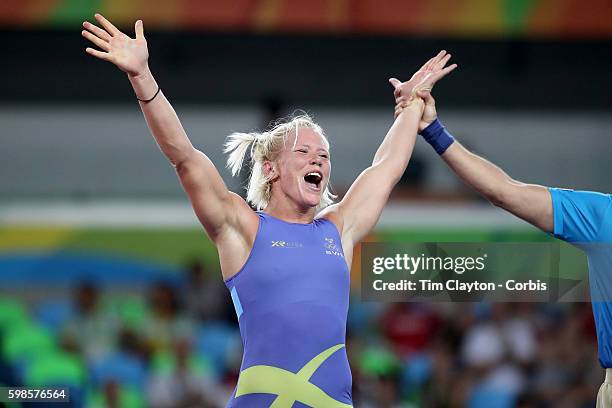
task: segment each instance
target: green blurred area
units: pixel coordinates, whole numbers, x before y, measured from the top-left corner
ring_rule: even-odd
[[[60,229],[42,228],[27,228],[11,227],[0,229],[4,240],[0,240],[0,253],[8,254],[18,252],[34,252],[42,250],[46,252],[66,251],[89,254],[107,255],[175,266],[184,266],[186,262],[197,260],[204,262],[214,273],[218,272],[218,255],[215,247],[202,229],[194,228],[94,228]],[[457,242],[483,243],[490,242],[549,242],[553,240],[550,236],[531,228],[427,228],[407,229],[381,229],[372,234],[366,241],[392,243]],[[40,237],[52,237],[44,239],[42,245]]]
[[[182,264],[187,259],[199,258],[212,265],[217,262],[218,258],[215,248],[202,230],[194,229],[91,229],[78,231],[65,245],[65,249],[80,251],[112,253],[116,255],[122,255],[173,264]]]
[[[408,242],[412,243],[433,242],[545,242],[555,239],[548,235],[532,228],[523,228],[519,229],[513,228],[478,228],[470,229],[466,228],[456,229],[424,228],[417,229],[385,229],[378,231],[375,235],[376,241],[382,242],[397,243]]]

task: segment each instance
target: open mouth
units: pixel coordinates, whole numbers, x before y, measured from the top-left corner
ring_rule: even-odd
[[[312,187],[312,188],[317,190],[320,189],[321,182],[323,178],[322,174],[318,172],[308,172],[304,177],[304,179],[308,186]]]

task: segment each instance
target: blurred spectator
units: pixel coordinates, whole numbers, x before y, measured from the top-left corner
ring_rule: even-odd
[[[62,331],[61,338],[64,348],[80,352],[87,360],[92,361],[100,360],[110,353],[115,346],[115,342],[119,325],[118,319],[101,308],[98,288],[93,283],[84,283],[75,288],[73,301],[75,310],[75,318],[66,324]]]
[[[180,338],[188,338],[192,336],[194,331],[193,322],[188,319],[181,309],[175,289],[172,285],[164,282],[160,282],[153,287],[149,294],[149,306],[151,310],[150,314],[143,323],[142,332],[143,336],[149,347],[153,351],[169,349],[174,340]]]
[[[367,408],[407,408],[411,406],[400,402],[401,390],[401,363],[395,355],[380,345],[376,345],[365,348],[360,354],[357,361],[361,375],[359,386],[362,392],[359,406]]]
[[[591,408],[604,373],[597,361],[591,306],[587,304],[484,303],[420,304],[380,304],[359,302],[347,329],[347,348],[353,373],[353,399],[356,407],[375,408],[481,408]],[[230,305],[232,324],[221,320],[225,314],[220,306],[207,306],[218,293],[227,295],[222,283],[213,290],[215,278],[209,280],[201,264],[193,264],[184,293],[165,283],[156,284],[149,293],[148,308],[139,297],[115,295],[117,308],[102,308],[98,289],[88,283],[75,289],[73,318],[60,332],[66,347],[81,351],[88,360],[88,376],[87,407],[108,408],[223,407],[234,388],[241,361],[240,343],[233,310]],[[178,299],[184,299],[188,314],[183,312]],[[117,323],[119,315],[125,315],[123,328]],[[205,314],[216,310],[212,315],[202,316],[194,310]],[[205,322],[189,319],[192,314]],[[8,368],[18,371],[18,366]]]
[[[428,305],[413,303],[392,303],[382,317],[381,324],[382,331],[385,336],[393,346],[395,350],[402,358],[407,357],[411,354],[422,351],[430,342],[435,337],[439,322],[437,316]]]
[[[509,310],[509,316],[500,323],[503,337],[505,340],[511,358],[518,363],[529,366],[534,361],[537,351],[537,342],[534,325],[531,320],[533,313],[533,308],[531,303],[520,304],[516,303],[511,303],[506,306]]]
[[[469,397],[469,406],[474,407],[485,406],[491,398],[496,398],[499,407],[511,407],[519,394],[525,389],[527,381],[526,372],[521,369],[521,364],[530,364],[535,356],[535,343],[533,329],[529,322],[516,315],[510,313],[513,304],[501,303],[488,304],[488,311],[480,322],[470,328],[466,334],[462,350],[463,361],[474,376],[475,383]]]
[[[89,397],[87,404],[87,408],[144,408],[144,402],[136,391],[127,389],[123,387],[116,381],[110,380],[105,383],[102,389],[94,391]]]
[[[207,369],[203,361],[199,360],[191,352],[191,343],[187,340],[177,340],[174,345],[171,356],[163,353],[159,354],[154,368],[155,372],[152,376],[147,387],[147,399],[151,408],[209,408],[224,407],[229,397],[222,388],[217,385]]]
[[[187,284],[185,288],[185,305],[188,315],[201,321],[222,320],[232,319],[232,324],[236,320],[231,303],[229,294],[224,284],[220,274],[213,276],[208,272],[201,261],[194,261],[189,266],[187,270]]]

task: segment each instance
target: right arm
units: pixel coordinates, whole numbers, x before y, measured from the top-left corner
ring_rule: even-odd
[[[147,103],[139,102],[141,108],[149,128],[159,147],[175,169],[183,187],[189,197],[197,217],[204,227],[207,233],[214,242],[223,235],[224,229],[237,224],[236,214],[241,204],[248,208],[243,199],[228,190],[215,166],[205,154],[193,147],[173,108],[161,90],[159,94],[153,101]],[[146,72],[133,76],[127,75],[139,99],[148,98],[155,94],[158,88],[156,81],[147,66]]]
[[[553,232],[553,209],[551,196],[548,188],[539,185],[522,183],[513,179],[500,168],[487,160],[469,151],[456,140],[441,156],[446,163],[462,180],[495,205],[530,223],[546,232]]]
[[[526,184],[513,179],[500,168],[489,161],[471,152],[455,140],[446,150],[441,157],[456,175],[493,204],[528,222],[546,232],[553,232],[554,228],[553,209],[551,195],[547,187],[533,184]],[[434,99],[428,91],[418,93],[425,101],[425,108],[419,127],[419,132],[422,133],[437,117]],[[397,96],[396,115],[402,112],[406,104],[402,96]]]
[[[219,246],[220,241],[235,235],[244,236],[248,234],[241,225],[246,220],[252,221],[256,216],[244,200],[227,189],[218,171],[207,156],[192,146],[174,110],[161,91],[151,102],[139,102],[149,128],[161,150],[175,168],[183,186],[190,199],[196,214],[211,239]],[[84,29],[82,35],[103,51],[87,48],[88,53],[100,59],[111,62],[127,74],[138,99],[145,100],[154,96],[159,88],[148,66],[148,51],[141,20],[137,21],[135,26],[136,38],[132,39],[120,31],[103,16],[96,14],[96,19],[102,28],[88,22],[83,23]]]

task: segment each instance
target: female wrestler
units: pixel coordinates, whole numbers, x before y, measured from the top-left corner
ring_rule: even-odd
[[[85,21],[82,35],[100,49],[86,48],[88,53],[100,59],[111,62],[127,74],[149,127],[160,148],[174,167],[200,221],[218,251],[222,273],[236,308],[244,349],[240,376],[229,407],[290,407],[294,404],[328,408],[352,406],[351,391],[351,374],[344,346],[349,294],[349,271],[353,248],[375,225],[392,189],[404,172],[412,152],[424,104],[420,98],[413,97],[410,104],[394,122],[376,153],[371,166],[362,172],[342,200],[335,204],[328,188],[331,170],[329,144],[320,127],[307,116],[298,117],[265,133],[235,133],[228,138],[226,149],[229,154],[228,163],[235,175],[240,169],[246,154],[250,152],[252,167],[247,200],[259,211],[253,211],[247,202],[227,189],[219,173],[207,156],[192,146],[172,107],[161,91],[148,67],[148,54],[142,21],[135,22],[135,39],[127,36],[101,15],[95,14],[100,27]],[[416,90],[429,89],[441,78],[454,69],[455,65],[444,68],[450,57],[443,51],[427,62],[406,84],[390,79],[394,87],[410,88],[414,97]]]

